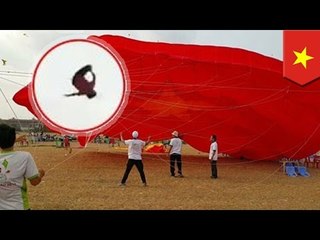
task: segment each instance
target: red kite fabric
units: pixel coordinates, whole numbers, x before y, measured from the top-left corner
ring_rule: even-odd
[[[164,43],[144,42],[117,36],[105,35],[88,37],[97,38],[108,43],[119,53],[126,65],[131,82],[131,90],[127,105],[120,117],[115,124],[104,132],[106,135],[118,137],[121,131],[126,139],[131,137],[131,132],[137,129],[140,138],[146,140],[149,135],[152,141],[167,139],[171,139],[171,133],[176,129],[182,136],[184,141],[200,151],[208,152],[210,144],[210,135],[216,134],[220,152],[229,154],[235,157],[242,157],[256,160],[279,159],[283,157],[298,158],[305,157],[319,150],[320,134],[320,104],[319,97],[320,81],[314,81],[304,86],[295,83],[283,77],[281,61],[245,50],[225,47],[173,44]],[[26,106],[29,110],[33,111],[29,102],[27,86],[15,95],[14,99],[16,103]]]

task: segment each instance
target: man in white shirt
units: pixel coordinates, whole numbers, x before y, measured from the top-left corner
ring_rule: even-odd
[[[0,157],[0,210],[26,210],[30,209],[28,200],[27,189],[27,178],[30,182],[34,187],[40,183],[45,173],[43,169],[38,169],[32,156],[29,152],[19,151],[14,151],[14,144],[17,139],[15,129],[5,124],[0,124],[0,146],[1,150]]]
[[[177,162],[178,172],[178,176],[176,177],[184,177],[182,173],[182,164],[181,157],[182,141],[179,137],[179,133],[176,131],[175,131],[171,133],[173,137],[170,141],[169,146],[169,151],[168,149],[170,160],[170,172],[172,177],[175,177],[175,162]]]
[[[217,179],[216,178],[218,177],[217,172],[218,174],[217,169],[218,151],[218,145],[216,141],[217,139],[216,135],[212,135],[211,138],[211,142],[209,154],[209,159],[211,163],[211,178]]]
[[[137,131],[133,131],[132,134],[133,139],[125,140],[124,140],[121,132],[120,137],[122,142],[123,141],[127,146],[128,144],[128,160],[126,169],[123,177],[121,181],[120,186],[125,186],[126,181],[133,166],[134,165],[136,166],[139,172],[143,185],[143,186],[147,186],[147,184],[145,174],[143,168],[142,156],[141,155],[143,147],[148,144],[150,140],[150,135],[149,137],[147,141],[147,142],[138,139],[138,135],[139,135]]]

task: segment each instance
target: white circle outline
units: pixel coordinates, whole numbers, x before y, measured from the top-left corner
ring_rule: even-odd
[[[49,50],[45,50],[43,55],[37,63],[34,71],[32,81],[29,87],[29,97],[33,109],[35,114],[40,121],[43,121],[46,126],[55,131],[59,132],[63,134],[74,134],[78,136],[87,136],[88,134],[93,135],[102,132],[113,125],[117,121],[121,115],[127,104],[130,93],[130,80],[128,72],[126,65],[124,61],[118,52],[109,44],[103,40],[97,37],[91,37],[85,38],[72,38],[63,40],[56,43],[46,48]],[[111,55],[118,65],[121,72],[123,84],[122,97],[116,110],[104,121],[100,124],[91,128],[77,130],[69,128],[64,127],[56,123],[43,112],[38,102],[37,103],[36,95],[34,89],[35,81],[38,69],[42,62],[50,52],[62,45],[67,43],[74,42],[79,42],[79,41],[97,45],[102,48],[106,51]]]

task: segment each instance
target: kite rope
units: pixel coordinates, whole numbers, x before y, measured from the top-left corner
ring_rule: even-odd
[[[260,184],[264,182],[268,179],[273,176],[280,171],[283,167],[281,164],[280,167],[276,168],[275,170],[265,177],[251,185],[254,186]]]
[[[84,149],[80,149],[82,150],[78,152],[67,158],[61,162],[57,164],[48,170],[46,171],[48,172],[54,169],[59,166],[66,161],[72,157],[78,154],[84,150],[86,148],[82,148]],[[87,141],[86,140],[86,145],[88,144],[89,140],[90,139],[92,135],[92,131],[91,131],[87,133],[86,137]]]
[[[11,83],[13,83],[20,86],[25,86],[25,84],[22,84],[12,80],[10,80],[6,78],[0,76],[0,78],[7,81]]]
[[[32,75],[33,73],[24,72],[20,71],[13,71],[5,70],[7,71],[3,70],[0,70],[0,73],[7,73],[11,74],[9,73],[17,74],[21,74]]]
[[[296,152],[295,151],[291,157],[298,153],[302,148],[302,147],[306,145],[318,130],[320,126],[320,122],[317,126],[309,136],[303,143],[304,144],[301,144],[300,148],[298,148]]]
[[[3,76],[18,77],[25,77],[30,78],[33,76],[23,75],[15,74],[1,73],[0,71],[0,75]]]
[[[6,96],[0,87],[0,90],[2,94],[10,108],[16,118],[17,121],[20,127],[21,129],[22,127],[22,126],[20,121],[17,115],[9,102]]]
[[[191,108],[195,110],[199,110],[204,111],[202,110],[211,111],[221,111],[237,109],[242,108],[259,105],[272,102],[280,99],[284,97],[284,95],[277,96],[281,93],[283,93],[288,89],[286,88],[282,89],[281,89],[276,92],[264,97],[260,99],[255,100],[250,103],[234,106],[223,107],[219,106],[213,106],[193,105],[188,103],[184,104],[181,104],[173,102],[162,100],[154,100],[151,98],[137,95],[133,95],[133,97],[138,98],[136,99],[146,100],[150,99],[151,103],[164,105],[167,106],[173,106],[176,108],[189,109]],[[158,92],[156,93],[159,93],[159,89]]]
[[[84,148],[74,154],[71,155],[62,161],[58,163],[52,167],[47,170],[46,169],[46,174],[45,176],[47,176],[47,174],[51,171],[55,169],[59,166],[63,164],[63,163],[77,155],[84,150]]]

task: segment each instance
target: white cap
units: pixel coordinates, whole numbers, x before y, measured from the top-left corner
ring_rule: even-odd
[[[135,138],[137,138],[139,134],[138,133],[137,131],[133,131],[132,133],[132,137]]]
[[[172,135],[176,137],[178,137],[179,133],[178,135],[178,131],[174,131],[173,133],[172,131]]]

